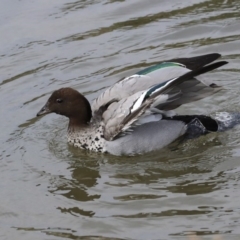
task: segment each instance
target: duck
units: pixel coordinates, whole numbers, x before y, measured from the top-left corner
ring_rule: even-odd
[[[61,88],[53,92],[45,104],[37,114],[38,117],[51,113],[62,115],[69,119],[67,138],[69,143],[76,147],[92,151],[120,156],[124,155],[131,156],[156,151],[167,146],[181,137],[194,138],[207,133],[220,131],[227,124],[221,118],[217,119],[204,115],[178,115],[176,111],[181,105],[196,101],[220,91],[223,88],[214,83],[206,84],[196,78],[198,76],[216,69],[228,63],[227,61],[215,61],[222,56],[218,53],[211,53],[203,55],[187,58],[179,58],[162,61],[154,65],[139,71],[133,75],[124,78],[105,90],[90,104],[86,97],[76,90],[72,88],[68,87]],[[233,116],[226,113],[228,120]],[[228,126],[233,125],[232,122]]]

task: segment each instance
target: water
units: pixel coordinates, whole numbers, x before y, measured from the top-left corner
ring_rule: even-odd
[[[16,1],[1,0],[0,5],[0,43],[0,114],[1,118],[0,151],[0,233],[1,239],[134,239],[199,239],[189,235],[198,235],[200,239],[239,239],[240,199],[240,126],[226,132],[208,135],[176,146],[172,146],[157,153],[132,158],[128,157],[122,158],[87,152],[69,146],[66,142],[67,119],[56,115],[50,115],[43,118],[35,118],[36,114],[46,101],[53,90],[67,86],[76,88],[92,100],[106,87],[142,67],[148,66],[161,60],[179,57],[187,57],[219,51],[230,64],[206,76],[208,80],[224,86],[225,90],[211,97],[183,107],[179,110],[186,113],[199,113],[210,114],[223,110],[234,111],[239,110],[240,94],[239,69],[240,63],[240,13],[240,2],[236,0],[193,0],[189,1],[141,0],[124,1],[104,0],[73,1],[69,0],[47,1],[28,0]]]

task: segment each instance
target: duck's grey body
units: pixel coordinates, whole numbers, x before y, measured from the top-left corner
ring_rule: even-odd
[[[223,61],[209,64],[221,56],[218,54],[209,54],[192,58],[175,59],[163,62],[143,70],[118,82],[111,87],[107,89],[97,98],[93,102],[91,106],[84,96],[73,89],[67,88],[60,89],[54,92],[38,115],[53,112],[69,117],[70,121],[69,123],[68,140],[74,146],[98,152],[107,152],[116,155],[130,155],[141,154],[163,148],[181,136],[185,134],[191,137],[209,132],[218,130],[218,122],[210,117],[193,115],[191,116],[178,116],[173,110],[183,104],[194,101],[213,94],[221,89],[216,84],[206,85],[194,77],[215,69],[227,63]]]
[[[187,127],[185,123],[180,121],[170,120],[172,121],[166,120],[162,120],[160,121],[147,123],[140,126],[136,128],[131,133],[117,139],[113,141],[105,141],[105,150],[110,153],[114,155],[127,155],[129,156],[138,154],[142,154],[160,149],[166,146],[181,136],[186,133]]]
[[[186,133],[187,126],[184,122],[175,120],[160,120],[152,122],[146,123],[135,128],[134,131],[129,132],[116,139],[112,141],[108,141],[104,138],[103,133],[104,131],[101,125],[88,126],[90,127],[82,131],[74,132],[68,132],[68,142],[76,147],[93,151],[100,152],[106,152],[110,153],[114,155],[132,155],[141,154],[163,148],[175,140],[179,137]]]

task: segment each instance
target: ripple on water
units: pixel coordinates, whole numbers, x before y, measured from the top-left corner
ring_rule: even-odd
[[[239,111],[239,35],[239,1],[194,0],[188,1],[154,1],[149,2],[141,0],[125,1],[102,0],[94,1],[81,1],[61,0],[57,2],[41,1],[20,1],[15,5],[3,0],[0,4],[2,10],[0,31],[2,35],[0,50],[0,102],[1,128],[0,173],[1,177],[0,220],[2,224],[0,235],[5,239],[169,239],[197,239],[196,235],[204,239],[239,239],[239,233],[239,184],[239,155],[239,141],[240,131],[238,126],[226,132],[214,133],[189,141],[175,143],[160,151],[143,156],[129,157],[117,157],[104,154],[90,153],[74,148],[66,143],[67,120],[61,116],[52,115],[35,119],[35,115],[45,102],[53,90],[67,86],[74,87],[82,92],[91,100],[99,94],[104,88],[144,67],[154,64],[161,60],[178,57],[199,55],[211,52],[220,52],[230,64],[209,74],[204,80],[225,86],[225,90],[205,99],[179,108],[180,113],[212,114],[222,111]]]

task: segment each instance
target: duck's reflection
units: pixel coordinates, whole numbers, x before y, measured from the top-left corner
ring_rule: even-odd
[[[151,209],[151,215],[162,216],[202,214],[213,210],[199,209],[197,205],[195,209],[178,209],[174,204],[169,204],[172,200],[182,202],[182,196],[206,194],[217,190],[224,181],[223,173],[213,171],[216,164],[220,159],[224,159],[224,155],[227,157],[230,153],[225,151],[216,135],[209,136],[204,136],[199,139],[188,141],[179,145],[172,145],[167,149],[146,155],[133,157],[117,157],[105,154],[90,153],[70,146],[68,146],[68,161],[72,179],[68,179],[65,184],[59,184],[52,193],[56,193],[75,201],[74,205],[68,208],[64,207],[58,207],[61,212],[71,214],[77,216],[102,216],[134,217],[138,216],[147,217],[148,213],[142,214],[143,206],[149,202],[160,206],[156,209]],[[124,211],[124,204],[131,206],[135,204],[135,211]],[[216,152],[216,148],[220,148],[218,154],[221,158],[211,153]],[[112,211],[112,206],[116,204],[121,206]]]

